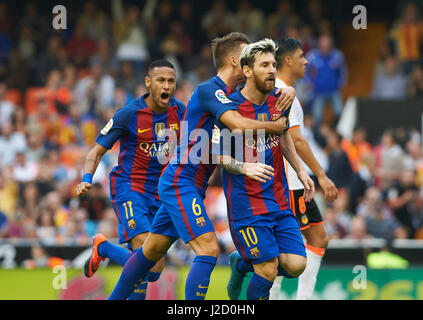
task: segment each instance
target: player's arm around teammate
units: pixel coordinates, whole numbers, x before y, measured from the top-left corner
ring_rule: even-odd
[[[274,175],[274,168],[268,165],[261,163],[254,163],[242,162],[235,159],[229,156],[225,155],[220,155],[220,166],[227,171],[233,174],[241,174],[247,176],[247,177],[263,183],[267,180],[271,180]]]

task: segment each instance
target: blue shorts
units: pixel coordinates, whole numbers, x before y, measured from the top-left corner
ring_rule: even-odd
[[[238,251],[245,260],[249,260],[253,264],[259,264],[279,256],[280,253],[296,254],[306,257],[306,252],[298,222],[290,209],[281,212],[264,214],[234,221],[230,221],[230,229],[233,241]]]
[[[160,209],[160,215],[153,224],[154,228],[151,232],[156,233],[167,231],[169,234],[175,230],[177,231],[177,235],[186,243],[194,239],[203,234],[210,232],[214,232],[214,228],[208,216],[203,202],[204,196],[194,183],[186,184],[179,184],[175,186],[162,176],[159,181],[158,189],[160,198],[165,208]],[[170,226],[166,229],[165,226],[166,222]],[[170,225],[171,221],[173,224],[173,231]],[[160,228],[157,226],[161,224]]]
[[[144,194],[134,191],[127,191],[116,195],[111,201],[114,210],[118,220],[118,229],[119,243],[125,243],[133,239],[136,235],[150,231],[151,224],[157,212],[161,205],[160,201],[155,199],[153,195]]]
[[[172,219],[167,210],[165,205],[163,203],[155,215],[155,216],[151,225],[150,233],[158,234],[166,236],[170,238],[172,242],[176,241],[179,237],[178,233],[173,223]]]

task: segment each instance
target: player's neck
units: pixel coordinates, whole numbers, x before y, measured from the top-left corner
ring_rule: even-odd
[[[291,73],[288,69],[284,68],[285,69],[277,70],[276,77],[283,81],[287,86],[294,86],[295,83],[297,79]]]
[[[154,101],[151,94],[149,94],[144,100],[147,106],[156,113],[159,114],[160,114],[166,111],[166,109],[162,108],[159,107]]]
[[[252,82],[247,81],[245,87],[241,90],[241,94],[248,100],[256,105],[263,105],[265,102],[267,98],[268,94],[265,94],[258,90],[256,86],[251,83]]]
[[[233,72],[231,69],[227,68],[218,71],[217,75],[225,84],[225,85],[231,89],[231,91],[234,91],[239,84],[239,79],[234,78],[233,76]]]

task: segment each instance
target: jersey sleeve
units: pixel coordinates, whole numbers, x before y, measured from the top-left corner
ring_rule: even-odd
[[[127,125],[129,121],[131,114],[130,110],[128,107],[120,108],[100,132],[95,141],[102,146],[107,149],[111,149],[114,143],[124,135],[127,131]]]
[[[295,98],[293,104],[292,102],[291,110],[289,114],[289,126],[290,128],[298,126],[300,126],[302,121],[301,122],[302,116],[302,109],[297,98]]]
[[[233,102],[228,98],[223,90],[218,88],[209,88],[206,87],[198,89],[198,94],[199,102],[204,111],[210,112],[214,117],[218,120],[223,113],[229,110],[237,110],[237,108]]]

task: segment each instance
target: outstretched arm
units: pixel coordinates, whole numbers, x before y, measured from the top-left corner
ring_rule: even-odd
[[[76,189],[76,193],[78,196],[82,195],[86,193],[91,189],[92,185],[92,178],[104,153],[109,150],[97,143],[88,153],[86,158],[84,170],[84,177],[82,182],[77,185]]]

